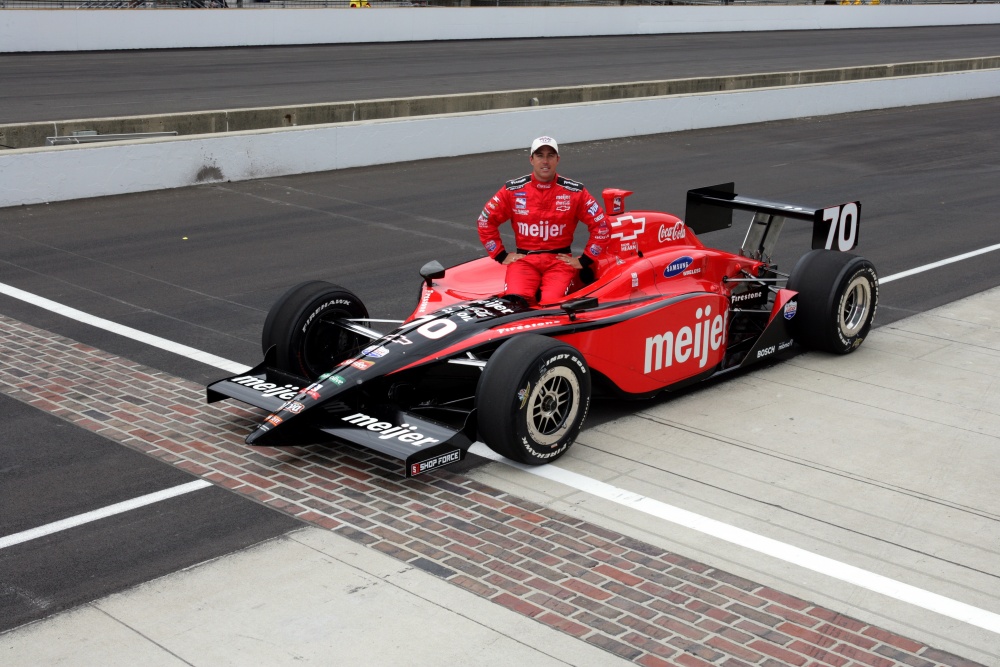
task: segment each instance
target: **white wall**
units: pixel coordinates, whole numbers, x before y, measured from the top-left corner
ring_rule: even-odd
[[[828,114],[996,96],[1000,88],[1000,69],[916,77],[654,98],[522,109],[489,113],[458,114],[261,131],[143,141],[118,145],[53,147],[0,152],[0,207],[185,186],[203,182],[240,180],[448,156],[524,148],[527,138],[556,131],[561,143],[577,142]]]
[[[458,114],[132,142],[115,144],[0,151],[0,207],[186,186],[204,182],[238,180],[521,148],[526,138],[558,130],[559,141],[566,143],[883,108],[997,96],[1000,92],[1000,69],[919,77],[533,108],[488,113]],[[685,32],[818,29],[1000,23],[1000,5],[942,5],[822,6],[629,7],[310,10],[0,10],[0,51],[87,50],[489,38],[576,35],[641,34]]]
[[[1000,23],[1000,4],[949,5],[810,6],[730,6],[447,8],[299,9],[30,10],[0,9],[0,52],[63,51],[410,41],[558,36],[653,34],[672,33],[898,27]]]

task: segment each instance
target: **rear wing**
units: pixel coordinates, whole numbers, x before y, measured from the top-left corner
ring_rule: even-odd
[[[687,192],[685,223],[696,235],[732,227],[732,210],[745,210],[754,212],[742,249],[744,256],[759,258],[771,256],[784,221],[788,218],[813,222],[812,248],[849,251],[857,246],[859,237],[861,206],[859,201],[818,209],[738,195],[734,190],[734,182],[690,190]]]

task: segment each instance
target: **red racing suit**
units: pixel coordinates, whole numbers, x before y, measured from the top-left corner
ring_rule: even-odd
[[[582,184],[557,175],[553,180],[545,183],[536,181],[530,174],[507,182],[486,204],[478,220],[479,237],[488,254],[501,264],[508,256],[498,227],[509,219],[513,228],[517,254],[528,255],[507,266],[505,293],[521,295],[530,302],[534,302],[537,289],[542,288],[541,303],[551,303],[564,295],[577,270],[559,258],[556,254],[570,254],[577,222],[583,221],[591,231],[580,263],[585,267],[591,264],[605,251],[610,239],[610,232],[602,207]]]

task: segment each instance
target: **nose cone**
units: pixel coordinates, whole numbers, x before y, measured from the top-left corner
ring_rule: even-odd
[[[255,428],[246,438],[246,444],[260,446],[277,444],[276,443],[280,436],[276,436],[276,432],[285,422],[285,418],[280,413],[275,413],[270,415],[258,425]],[[280,429],[283,435],[288,435],[289,428]]]

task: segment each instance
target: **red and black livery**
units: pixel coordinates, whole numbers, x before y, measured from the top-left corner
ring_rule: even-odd
[[[594,266],[592,281],[575,280],[566,299],[548,307],[531,307],[522,298],[501,296],[505,268],[487,256],[447,269],[434,261],[420,270],[424,281],[415,311],[388,334],[376,331],[365,305],[349,290],[321,281],[304,282],[282,295],[269,312],[261,335],[265,361],[250,371],[209,385],[208,402],[232,397],[271,412],[246,439],[250,445],[289,445],[304,427],[403,460],[407,477],[461,460],[477,438],[502,455],[527,464],[549,463],[565,453],[577,436],[595,393],[641,398],[731,372],[774,357],[796,345],[842,355],[856,349],[868,334],[877,307],[878,279],[872,262],[848,252],[858,244],[861,208],[859,201],[818,209],[736,195],[732,183],[688,191],[685,220],[665,212],[624,210],[629,191],[610,189],[603,192],[612,241]],[[786,275],[771,260],[783,225],[790,220],[812,224],[812,247]],[[737,254],[706,247],[697,235],[730,227],[734,209],[753,213],[745,239]]]

